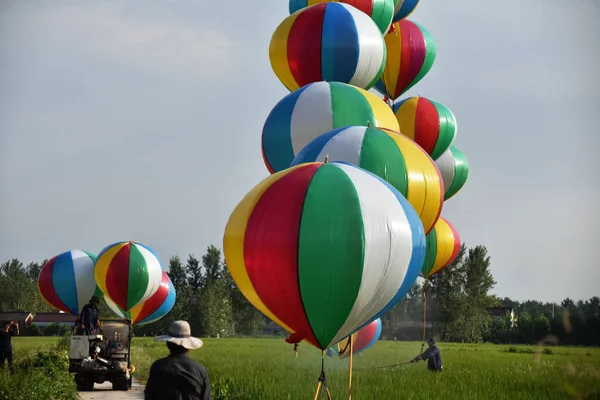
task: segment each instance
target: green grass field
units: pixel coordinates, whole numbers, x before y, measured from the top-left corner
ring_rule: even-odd
[[[425,362],[386,369],[375,369],[375,367],[408,361],[420,352],[420,343],[379,341],[375,346],[354,358],[353,399],[461,399],[494,400],[539,399],[600,399],[600,349],[555,347],[545,350],[531,346],[440,344],[444,365],[444,373],[438,374],[427,371]],[[320,370],[321,352],[304,343],[300,345],[298,358],[294,357],[292,346],[279,339],[206,339],[204,347],[191,353],[192,357],[202,362],[207,368],[218,393],[217,398],[242,399],[313,399]],[[148,370],[153,361],[167,355],[167,347],[148,338],[135,338],[131,356],[136,369],[134,376],[143,381],[147,378]],[[325,367],[328,381],[334,399],[347,398],[348,360],[326,357]],[[15,354],[55,344],[56,338],[14,338]]]

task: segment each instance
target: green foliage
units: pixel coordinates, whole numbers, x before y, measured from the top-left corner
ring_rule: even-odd
[[[75,400],[79,398],[76,386],[72,376],[68,372],[68,353],[64,350],[52,348],[45,350],[38,350],[19,357],[15,360],[14,373],[10,374],[7,370],[0,370],[0,399],[13,400],[37,400],[41,399],[54,400]],[[19,354],[19,347],[15,346],[15,352]]]

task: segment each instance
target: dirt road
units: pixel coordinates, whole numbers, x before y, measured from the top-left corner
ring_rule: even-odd
[[[132,385],[132,389],[126,392],[124,391],[113,391],[111,382],[106,382],[102,384],[95,384],[94,390],[90,392],[80,392],[81,400],[135,400],[144,399],[144,386],[134,380]]]

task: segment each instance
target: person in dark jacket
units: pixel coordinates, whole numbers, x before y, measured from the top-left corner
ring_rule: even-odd
[[[202,340],[191,336],[190,324],[186,321],[175,321],[169,328],[167,335],[157,336],[156,341],[166,342],[170,355],[153,363],[151,367],[145,390],[145,400],[212,400],[211,388],[207,370],[203,365],[188,356],[189,350],[201,348],[203,344]]]
[[[100,326],[99,315],[99,311],[98,306],[100,299],[93,295],[88,304],[83,307],[80,314],[80,319],[81,327],[87,335],[94,335],[98,331],[103,332]]]
[[[427,343],[429,347],[426,351],[411,361],[416,362],[422,360],[428,360],[428,364],[427,368],[431,371],[435,371],[439,372],[442,371],[442,361],[440,349],[436,345],[435,340],[432,338],[427,339]]]
[[[12,336],[19,335],[19,325],[18,321],[13,320],[5,323],[0,327],[0,368],[4,368],[5,359],[11,372],[13,370],[13,366],[12,361],[13,361]]]

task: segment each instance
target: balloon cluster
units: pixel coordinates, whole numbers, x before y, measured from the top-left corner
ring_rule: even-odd
[[[435,43],[424,27],[405,19],[417,6],[419,0],[289,0],[290,15],[282,21],[273,34],[269,50],[272,69],[283,85],[291,92],[275,105],[265,122],[262,134],[262,153],[265,165],[271,174],[246,195],[231,214],[224,233],[224,253],[230,273],[243,294],[257,309],[291,333],[288,342],[295,343],[304,340],[323,351],[369,327],[404,297],[419,275],[427,278],[449,264],[458,252],[460,241],[453,227],[440,216],[444,202],[461,189],[467,179],[468,165],[464,156],[453,144],[456,134],[456,119],[447,107],[430,99],[415,97],[392,102],[420,81],[430,70],[436,57]],[[368,92],[372,87],[385,97]]]
[[[103,249],[99,255],[78,250],[71,250],[53,257],[42,267],[38,279],[38,289],[44,300],[52,307],[76,316],[93,295],[104,300],[117,317],[130,319],[133,324],[142,325],[156,321],[166,315],[174,305],[176,296],[174,287],[167,273],[163,271],[159,258],[151,248],[141,243],[129,241],[112,244]]]

